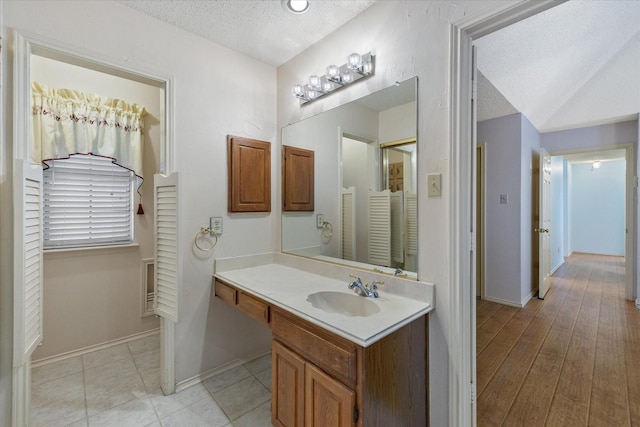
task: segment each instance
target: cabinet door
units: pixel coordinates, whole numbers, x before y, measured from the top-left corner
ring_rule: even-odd
[[[271,175],[270,146],[269,142],[227,135],[228,147],[228,212],[271,212]]]
[[[355,392],[336,380],[330,377],[318,368],[310,364],[306,364],[305,367],[305,427],[352,427],[355,423]]]
[[[304,360],[278,342],[274,340],[272,345],[272,424],[277,427],[303,427],[304,423],[304,386],[305,364]]]
[[[283,146],[283,171],[282,175],[283,189],[283,211],[314,211],[314,151],[288,146]]]

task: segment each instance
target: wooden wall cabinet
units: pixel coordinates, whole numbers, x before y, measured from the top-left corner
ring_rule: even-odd
[[[271,170],[270,149],[271,145],[269,142],[228,135],[227,140],[228,174],[228,212],[271,212]]]
[[[288,146],[283,146],[282,178],[283,192],[283,203],[282,207],[283,211],[314,211],[314,151]]]

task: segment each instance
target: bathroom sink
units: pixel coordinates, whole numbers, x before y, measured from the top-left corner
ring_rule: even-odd
[[[368,298],[353,294],[353,295],[341,292],[321,291],[308,295],[307,300],[314,307],[329,313],[335,313],[353,317],[364,317],[372,315],[376,313],[380,310],[377,304],[376,304]]]

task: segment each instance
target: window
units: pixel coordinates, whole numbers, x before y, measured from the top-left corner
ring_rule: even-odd
[[[47,161],[49,168],[44,170],[44,249],[78,247],[133,243],[133,201],[135,176],[132,171],[112,163],[113,159],[90,155],[78,154],[66,159]]]

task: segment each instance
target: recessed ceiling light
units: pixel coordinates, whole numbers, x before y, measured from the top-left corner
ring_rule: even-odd
[[[308,0],[281,0],[282,7],[287,11],[291,13],[298,14],[302,14],[308,11],[309,7],[309,4]]]

